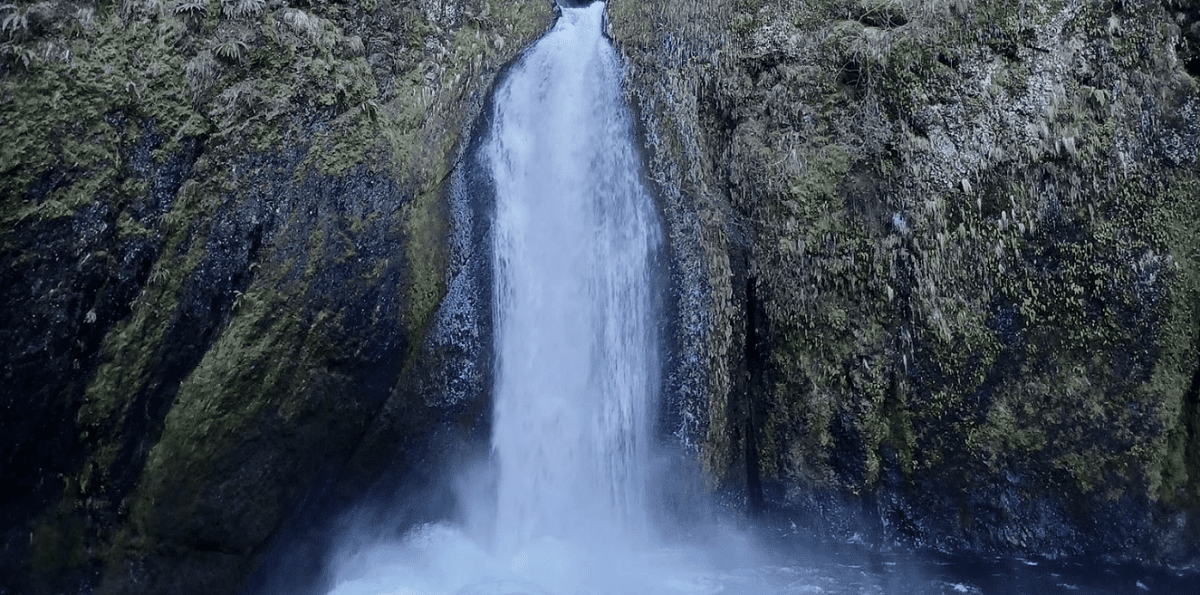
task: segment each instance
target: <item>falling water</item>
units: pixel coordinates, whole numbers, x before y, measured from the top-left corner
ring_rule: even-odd
[[[528,53],[499,90],[486,158],[496,185],[494,267],[497,370],[493,446],[500,462],[495,543],[505,549],[521,548],[537,538],[588,539],[629,539],[644,525],[644,492],[649,407],[657,385],[657,353],[650,285],[650,262],[659,242],[654,210],[638,176],[638,160],[631,141],[631,122],[620,96],[621,71],[616,52],[601,34],[604,4],[595,3],[585,8],[564,9],[556,27]]]
[[[496,371],[492,451],[499,470],[492,502],[468,499],[466,516],[487,518],[486,528],[434,525],[417,529],[403,543],[378,545],[346,555],[341,562],[336,593],[556,594],[705,593],[703,578],[658,570],[671,567],[670,554],[649,545],[646,491],[650,418],[659,383],[657,333],[650,273],[661,239],[653,205],[641,182],[630,117],[621,97],[622,70],[618,55],[603,34],[604,4],[598,2],[582,7],[564,7],[555,26],[514,65],[495,94],[494,109],[480,157],[495,187],[493,264]]]

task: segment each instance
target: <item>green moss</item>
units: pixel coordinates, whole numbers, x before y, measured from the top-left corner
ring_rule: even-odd
[[[634,0],[611,0],[607,8],[607,14],[617,40],[625,47],[630,50],[636,49],[644,50],[650,47],[654,42],[654,20],[653,4]]]
[[[1172,301],[1159,344],[1163,352],[1156,364],[1152,378],[1144,389],[1151,398],[1158,397],[1163,404],[1161,418],[1168,431],[1162,451],[1150,470],[1150,492],[1169,503],[1188,506],[1200,506],[1200,409],[1193,400],[1197,396],[1187,394],[1200,371],[1200,263],[1197,259],[1200,251],[1200,180],[1184,178],[1171,183],[1166,202],[1169,215],[1158,220],[1169,240],[1174,271],[1164,271],[1169,277],[1167,288]]]
[[[185,185],[171,211],[159,219],[167,236],[157,262],[153,264],[144,289],[132,305],[130,315],[109,332],[101,349],[100,363],[89,381],[77,415],[80,441],[88,446],[87,457],[73,478],[79,487],[78,495],[65,494],[58,507],[70,507],[81,501],[88,502],[87,513],[110,523],[114,516],[123,517],[127,509],[126,503],[114,501],[116,494],[110,482],[113,474],[126,472],[115,468],[120,452],[138,437],[126,434],[128,417],[142,413],[129,410],[137,397],[147,390],[167,346],[163,343],[176,320],[180,290],[204,254],[202,241],[192,239],[188,252],[180,253],[181,244],[190,234],[201,232],[191,228],[205,208],[204,191],[195,183]],[[84,533],[92,539],[104,539],[114,527],[106,524],[95,524]],[[128,233],[143,234],[144,230],[138,227]]]
[[[118,218],[117,224],[118,238],[123,240],[135,237],[141,237],[145,238],[152,237],[152,231],[136,221],[127,212],[123,212]]]
[[[326,227],[328,223],[322,219],[316,221],[307,245],[308,256],[305,268],[305,277],[310,279],[316,274],[318,266],[325,259],[325,243],[327,232]]]
[[[1105,453],[1100,453],[1093,450],[1085,452],[1073,452],[1065,454],[1054,462],[1054,468],[1066,472],[1074,481],[1077,488],[1084,493],[1094,492],[1100,485],[1104,477],[1104,462],[1107,457]]]
[[[816,139],[815,144],[822,147],[815,151],[804,174],[791,185],[791,193],[794,199],[801,202],[802,212],[806,211],[827,212],[831,201],[840,200],[836,190],[850,169],[850,157],[841,145],[823,143],[821,139]]]
[[[352,122],[333,132],[318,134],[308,154],[308,164],[316,163],[317,171],[324,175],[336,177],[346,176],[352,169],[367,164],[377,170],[380,163],[385,163],[377,136],[378,129],[375,122],[369,114],[373,113],[374,99],[369,99],[351,110],[347,117]],[[308,168],[302,166],[301,171]]]
[[[406,168],[414,164],[421,151],[421,138],[419,132],[429,105],[424,87],[418,82],[418,73],[414,70],[404,77],[398,77],[393,83],[392,95],[396,97],[384,108],[385,119],[381,126],[380,133],[390,147],[392,162],[398,166]]]
[[[268,427],[267,415],[278,415],[287,420],[299,414],[288,406],[307,402],[304,396],[308,365],[325,354],[322,345],[310,345],[309,337],[320,337],[328,322],[320,319],[304,325],[286,305],[287,299],[272,289],[258,288],[239,295],[232,318],[197,365],[180,386],[175,402],[164,421],[162,436],[148,454],[139,485],[131,499],[132,522],[138,533],[151,538],[183,539],[214,512],[203,508],[213,504],[207,494],[221,488],[239,457],[238,452],[253,442],[256,426]],[[243,493],[260,516],[246,530],[261,539],[279,519],[281,503],[273,490],[255,494]],[[170,519],[187,519],[182,526],[175,526]],[[119,546],[114,555],[124,555]]]
[[[1042,420],[1033,417],[1029,408],[1016,396],[1004,395],[989,408],[984,422],[968,430],[965,445],[971,455],[988,467],[989,471],[996,473],[1003,472],[1012,462],[1013,458],[1030,457],[1047,446],[1047,434],[1039,427]]]
[[[102,348],[100,364],[88,385],[78,416],[79,428],[95,437],[107,436],[117,428],[126,408],[145,387],[158,360],[162,343],[174,319],[178,305],[178,296],[183,284],[203,256],[203,241],[191,241],[189,252],[179,255],[178,248],[191,231],[192,223],[204,209],[203,191],[193,184],[185,188],[169,213],[163,217],[167,235],[160,258],[152,267],[144,289],[132,306],[131,315],[109,333]],[[105,468],[113,461],[105,461],[100,467]]]
[[[405,325],[410,342],[409,353],[417,353],[420,342],[425,334],[425,330],[446,291],[444,275],[447,263],[446,242],[447,225],[442,205],[438,198],[442,191],[438,185],[430,188],[405,205],[403,215],[404,219],[407,273]]]
[[[124,165],[122,157],[141,135],[140,121],[152,122],[156,132],[166,137],[160,153],[176,152],[181,139],[206,132],[203,120],[184,98],[183,58],[176,47],[176,30],[170,26],[177,22],[173,17],[138,18],[132,15],[127,22],[109,13],[97,17],[106,20],[106,26],[88,27],[74,33],[69,52],[37,59],[0,81],[0,95],[6,99],[0,129],[0,162],[4,163],[0,186],[3,205],[0,216],[6,222],[32,217],[49,218],[66,215],[95,200],[112,197]],[[53,171],[61,173],[63,182],[38,204],[30,202],[33,182]],[[66,42],[50,33],[40,43],[57,44]],[[33,46],[40,40],[23,41]]]
[[[761,469],[780,469],[778,456],[782,456],[782,472],[823,482],[832,481],[829,452],[835,440],[830,427],[836,417],[849,417],[865,449],[865,459],[861,461],[863,485],[852,486],[855,490],[875,482],[882,467],[881,448],[887,445],[910,466],[914,439],[907,414],[896,409],[905,396],[888,378],[893,356],[880,349],[893,325],[892,310],[867,307],[866,295],[883,304],[890,302],[891,250],[898,248],[895,237],[880,244],[857,215],[844,189],[862,174],[850,175],[853,161],[845,147],[817,139],[800,153],[805,170],[789,184],[789,193],[763,216],[763,243],[777,248],[763,254],[760,269],[773,303],[773,333],[778,339],[771,359],[786,380],[776,386],[763,432],[775,437],[787,436],[790,444],[783,453],[778,445],[762,454]],[[780,291],[797,290],[786,306],[775,301]]]

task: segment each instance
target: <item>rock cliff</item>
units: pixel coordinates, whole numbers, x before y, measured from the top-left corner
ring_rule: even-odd
[[[1200,416],[1200,281],[1197,264],[1200,211],[1197,16],[1195,3],[1075,1],[1038,3],[883,0],[611,2],[611,33],[629,58],[628,92],[645,124],[650,174],[661,186],[675,245],[692,249],[690,277],[702,314],[703,398],[681,400],[672,431],[691,442],[717,488],[743,494],[746,511],[796,521],[826,535],[983,553],[1093,556],[1156,563],[1194,562],[1200,552]]]
[[[968,552],[1095,556],[1160,564],[1195,561],[1200,552],[1200,105],[1200,6],[1188,1],[754,0],[610,0],[608,31],[627,60],[627,95],[641,120],[648,180],[655,186],[671,249],[671,350],[660,424],[664,440],[700,463],[714,490],[765,521],[790,518],[819,534]],[[460,191],[481,184],[462,163],[496,75],[551,22],[546,0],[309,0],[48,1],[0,5],[0,436],[0,592],[235,592],[285,539],[319,557],[304,521],[397,486],[436,490],[436,470],[485,443],[488,430],[487,272],[477,254],[486,234],[486,206]],[[446,511],[433,509],[390,521],[398,525]]]
[[[0,281],[3,394],[0,415],[0,532],[3,536],[0,592],[233,592],[268,551],[270,539],[316,509],[356,500],[389,473],[415,483],[487,433],[486,370],[457,367],[465,351],[484,349],[487,321],[460,326],[442,302],[480,299],[460,262],[478,233],[450,208],[445,188],[496,72],[550,23],[551,7],[547,2],[285,2],[277,0],[133,0],[121,3],[55,1],[0,6]],[[468,245],[449,242],[452,227]]]

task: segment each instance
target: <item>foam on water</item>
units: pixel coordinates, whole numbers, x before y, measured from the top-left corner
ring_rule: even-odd
[[[390,594],[399,595],[642,595],[712,595],[722,590],[716,577],[695,570],[676,552],[664,549],[654,553],[643,550],[614,550],[598,551],[588,544],[553,538],[539,538],[514,552],[504,553],[488,549],[458,527],[440,524],[424,527],[412,533],[400,544],[377,544],[343,557],[332,595]]]

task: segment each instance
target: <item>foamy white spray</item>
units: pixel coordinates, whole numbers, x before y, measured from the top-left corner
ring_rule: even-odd
[[[640,180],[638,162],[631,141],[631,121],[620,95],[622,71],[615,51],[601,34],[604,5],[597,2],[585,8],[565,9],[554,29],[532,48],[499,89],[487,157],[496,189],[494,265],[497,370],[493,446],[500,462],[495,544],[502,549],[518,549],[540,538],[596,541],[633,539],[645,525],[646,446],[650,411],[657,385],[657,351],[650,289],[651,259],[659,241],[655,213]]]

